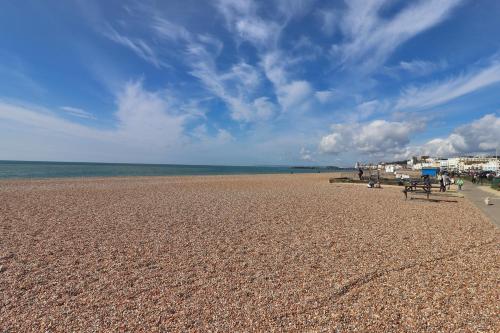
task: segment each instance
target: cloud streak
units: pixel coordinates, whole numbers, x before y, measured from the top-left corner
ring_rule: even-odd
[[[82,109],[68,106],[61,106],[60,109],[73,116],[80,117],[78,118],[90,119],[95,120],[96,118],[93,114]]]
[[[157,68],[164,67],[169,67],[169,65],[162,61],[151,46],[149,46],[147,42],[140,38],[132,38],[121,34],[117,32],[114,28],[109,25],[103,31],[104,36],[117,43],[128,48],[132,51],[138,56],[147,62],[151,64]]]
[[[348,41],[334,47],[334,51],[340,53],[341,58],[345,65],[360,66],[362,70],[372,71],[385,62],[397,47],[419,34],[435,26],[445,20],[454,8],[463,2],[462,0],[432,0],[413,2],[391,18],[387,19],[381,17],[379,13],[383,7],[389,5],[389,1],[375,1],[353,0],[346,3],[348,7],[340,24],[341,30]]]
[[[486,87],[494,84],[500,82],[500,62],[496,61],[487,67],[475,72],[451,78],[445,81],[439,81],[431,83],[421,87],[413,87],[405,89],[396,104],[396,109],[407,109],[412,108],[419,109],[428,108],[443,104],[455,99]]]

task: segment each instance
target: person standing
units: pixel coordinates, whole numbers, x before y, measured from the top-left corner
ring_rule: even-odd
[[[360,167],[358,172],[359,180],[362,180],[363,172],[363,171]]]
[[[432,187],[431,183],[431,179],[430,179],[429,175],[425,175],[423,181],[424,187],[424,191],[430,193],[431,191],[431,187]],[[415,191],[416,189],[416,183],[415,185]]]
[[[464,181],[459,177],[456,182],[456,183],[458,186],[458,190],[461,191],[462,189],[462,187],[464,183]]]
[[[439,175],[438,180],[439,178],[440,188],[439,192],[445,192],[446,190],[445,184],[444,175]]]
[[[450,190],[451,184],[451,180],[450,176],[446,173],[444,175],[444,180],[445,186],[446,186],[448,190]]]

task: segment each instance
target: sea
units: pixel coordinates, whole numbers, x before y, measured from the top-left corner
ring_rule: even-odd
[[[176,176],[199,175],[226,175],[249,174],[280,174],[303,173],[315,173],[339,171],[344,169],[333,167],[303,167],[281,166],[227,166],[205,165],[149,164],[96,163],[76,162],[52,162],[30,161],[0,161],[0,179],[57,178],[84,177],[105,177],[128,176]]]

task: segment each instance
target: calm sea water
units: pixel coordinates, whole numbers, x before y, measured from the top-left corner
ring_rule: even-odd
[[[330,168],[308,169],[285,167],[259,166],[221,166],[199,165],[135,164],[88,163],[70,162],[42,162],[8,161],[0,161],[0,178],[54,178],[77,177],[100,177],[123,176],[169,176],[192,175],[221,175],[244,174],[270,174],[295,173],[315,173],[339,170]]]

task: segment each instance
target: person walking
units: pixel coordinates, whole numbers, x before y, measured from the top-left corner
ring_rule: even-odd
[[[464,183],[463,179],[462,179],[459,177],[456,182],[457,186],[458,186],[458,190],[461,191],[462,189],[462,187]]]
[[[358,172],[359,180],[362,180],[363,172],[363,171],[360,167]]]

